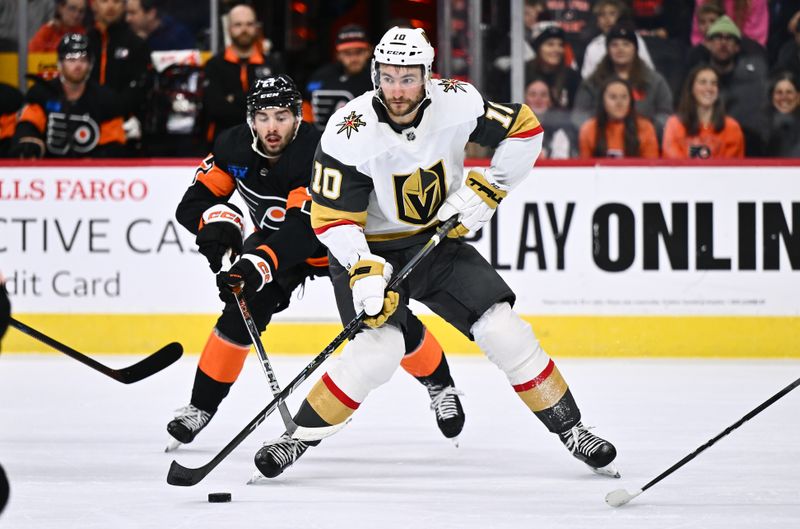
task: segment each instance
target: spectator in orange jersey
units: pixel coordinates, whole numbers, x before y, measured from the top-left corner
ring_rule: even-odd
[[[22,94],[17,88],[0,82],[0,158],[6,157],[11,144],[15,129],[17,118],[17,113],[24,101]]]
[[[693,69],[687,77],[676,114],[668,119],[665,129],[663,141],[663,157],[673,159],[700,158],[743,158],[745,146],[744,137],[739,124],[735,119],[726,115],[719,91],[719,77],[715,70],[706,64]]]
[[[659,158],[658,142],[654,126],[649,120],[638,115],[633,104],[633,94],[629,82],[619,78],[611,78],[604,85],[600,93],[600,100],[595,117],[584,123],[579,132],[580,158],[605,157],[621,158],[626,157]]]
[[[86,0],[56,0],[53,19],[42,25],[31,39],[28,46],[29,52],[55,52],[62,37],[68,33],[85,33],[83,22],[86,9]]]
[[[10,155],[19,158],[104,156],[120,156],[124,154],[125,134],[123,130],[122,109],[114,93],[89,79],[92,63],[87,36],[79,34],[68,34],[63,37],[58,49],[58,77],[49,81],[40,81],[27,92],[27,103],[21,111],[15,133]]]

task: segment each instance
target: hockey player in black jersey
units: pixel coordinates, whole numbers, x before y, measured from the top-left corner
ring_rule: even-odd
[[[368,325],[348,342],[338,359],[310,391],[293,420],[301,427],[316,428],[343,425],[373,390],[389,380],[403,356],[403,334],[408,327],[410,298],[423,303],[474,342],[508,378],[511,387],[530,411],[574,456],[600,474],[617,477],[615,447],[583,426],[580,410],[564,377],[539,342],[530,326],[512,308],[517,297],[494,268],[460,236],[480,230],[492,217],[501,200],[529,175],[542,147],[543,128],[527,104],[487,102],[471,84],[452,79],[431,79],[434,50],[422,29],[394,28],[387,32],[376,47],[372,65],[374,89],[353,100],[333,115],[320,140],[314,163],[311,221],[317,236],[329,249],[331,278],[342,318],[347,320],[363,309]],[[305,453],[311,443],[283,438],[262,447],[255,456],[257,468],[267,477],[276,477]],[[394,270],[400,270],[430,239],[439,223],[457,215],[460,224],[424,259],[424,273],[413,272],[392,291],[385,290]],[[464,148],[469,141],[496,149],[488,169],[464,171]]]
[[[243,282],[243,292],[260,333],[264,331],[272,316],[288,307],[291,293],[308,278],[328,275],[327,250],[315,236],[310,223],[311,197],[309,191],[314,155],[321,134],[311,125],[301,121],[302,98],[289,76],[281,75],[258,80],[247,96],[247,123],[224,131],[216,141],[213,153],[203,160],[177,209],[176,216],[179,222],[197,236],[196,243],[217,277],[221,297],[226,304],[202,352],[196,372],[190,401],[166,427],[173,440],[167,450],[189,442],[208,424],[239,375],[250,347],[250,338],[230,289]],[[455,438],[463,428],[464,414],[442,349],[433,336],[414,316],[406,334],[404,368],[427,387],[440,431],[448,438]],[[227,201],[235,190],[243,198],[256,231],[243,241],[243,212]],[[221,271],[223,256],[229,251],[239,260],[227,271]]]
[[[306,86],[306,96],[311,105],[315,127],[322,131],[333,113],[354,98],[373,88],[369,71],[369,64],[372,54],[372,49],[365,30],[359,25],[351,24],[342,27],[338,32],[335,45],[336,53],[336,61],[323,66],[312,74]]]

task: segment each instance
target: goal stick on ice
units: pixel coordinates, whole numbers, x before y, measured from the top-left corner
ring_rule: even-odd
[[[679,461],[639,489],[631,493],[623,489],[617,489],[607,494],[605,500],[607,504],[613,507],[618,507],[626,504],[660,481],[674,472],[696,457],[705,450],[755,416],[800,385],[800,378],[791,383],[716,436]]]
[[[160,371],[177,361],[183,353],[183,349],[180,343],[174,342],[168,344],[144,359],[128,367],[120,369],[113,369],[87,356],[11,317],[10,325],[25,334],[33,338],[111,378],[125,384],[135,383]]]
[[[192,486],[200,482],[206,476],[240,444],[304,381],[344,342],[355,334],[366,315],[362,310],[355,318],[348,323],[345,327],[324,350],[320,353],[262,410],[215,456],[206,464],[197,468],[187,468],[173,460],[168,473],[167,482],[172,485],[179,486]],[[389,282],[387,290],[393,289],[408,277],[420,261],[428,255],[457,223],[457,216],[453,216],[438,227],[435,234],[431,238],[419,251]]]

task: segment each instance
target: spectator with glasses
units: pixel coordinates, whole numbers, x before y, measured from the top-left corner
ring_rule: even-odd
[[[86,10],[86,0],[56,0],[53,18],[39,28],[29,42],[28,48],[29,52],[55,52],[62,37],[68,33],[78,33],[83,34],[86,30],[83,23]]]

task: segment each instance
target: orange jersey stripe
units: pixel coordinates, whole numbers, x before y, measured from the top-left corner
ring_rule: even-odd
[[[287,198],[287,209],[296,208],[302,208],[304,203],[311,200],[311,196],[306,187],[299,187],[292,190],[289,194]]]
[[[26,121],[35,126],[40,133],[44,134],[47,120],[47,117],[42,107],[37,104],[28,104],[23,107],[18,122]]]
[[[234,179],[226,172],[214,165],[209,170],[203,171],[202,168],[198,170],[197,176],[197,180],[207,187],[215,196],[227,196],[231,194],[235,187]]]
[[[261,245],[257,247],[257,250],[261,250],[265,252],[269,256],[273,263],[275,269],[278,270],[278,258],[273,249],[267,245]]]

